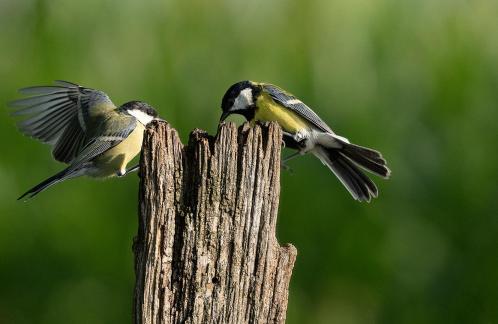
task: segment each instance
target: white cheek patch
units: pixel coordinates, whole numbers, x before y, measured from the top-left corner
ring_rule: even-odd
[[[142,111],[135,109],[131,110],[128,110],[128,113],[136,118],[137,118],[138,121],[144,125],[146,125],[152,121],[153,119],[154,121],[154,117],[151,116]]]
[[[253,89],[247,88],[243,90],[242,90],[238,96],[235,100],[232,109],[233,111],[238,110],[243,110],[254,104],[252,90]]]

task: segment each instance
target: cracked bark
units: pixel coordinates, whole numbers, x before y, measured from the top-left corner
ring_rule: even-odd
[[[139,228],[134,246],[136,281],[134,300],[134,323],[285,323],[289,283],[297,251],[291,244],[280,246],[275,235],[280,189],[280,167],[281,129],[275,124],[250,127],[246,124],[237,129],[233,123],[223,124],[214,138],[199,129],[191,133],[188,145],[184,146],[179,139],[177,132],[166,123],[155,123],[145,134],[141,159],[140,184]]]

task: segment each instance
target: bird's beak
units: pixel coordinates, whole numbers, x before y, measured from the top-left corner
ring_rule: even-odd
[[[228,111],[224,111],[226,112],[223,112],[220,118],[220,122],[219,120],[220,123],[224,121],[230,114],[230,112]]]

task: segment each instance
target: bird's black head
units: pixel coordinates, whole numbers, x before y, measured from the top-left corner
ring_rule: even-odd
[[[221,107],[223,112],[221,117],[220,122],[225,120],[230,114],[241,114],[248,120],[254,119],[256,99],[260,92],[258,85],[250,81],[241,81],[234,84],[228,89],[223,97]]]
[[[127,113],[137,118],[138,121],[145,125],[151,122],[152,120],[159,119],[157,111],[151,106],[145,102],[137,101],[131,101],[121,105],[121,109]]]

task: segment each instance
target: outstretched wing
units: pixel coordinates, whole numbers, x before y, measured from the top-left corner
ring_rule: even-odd
[[[327,124],[310,108],[301,101],[291,94],[276,86],[269,84],[263,84],[263,88],[265,92],[267,92],[274,101],[291,110],[314,125],[316,127],[321,130],[325,132],[334,133]]]
[[[114,116],[116,117],[109,118],[103,123],[100,129],[102,130],[98,135],[88,140],[87,144],[80,151],[71,164],[71,168],[76,168],[81,165],[92,160],[120,143],[132,133],[137,124],[137,119],[132,116]]]
[[[92,118],[107,111],[116,109],[116,107],[104,92],[80,86],[76,84],[64,81],[57,81],[51,86],[36,86],[20,89],[21,93],[28,97],[13,101],[9,105],[17,110],[12,114],[26,117],[18,123],[19,130],[26,135],[37,139],[53,146],[52,154],[56,160],[66,163],[70,163],[80,151],[88,140],[87,126]]]

